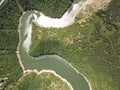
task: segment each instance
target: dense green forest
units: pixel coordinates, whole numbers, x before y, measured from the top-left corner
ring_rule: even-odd
[[[28,10],[35,10],[40,11],[46,15],[52,17],[61,17],[64,13],[72,4],[74,0],[19,0],[19,1],[21,5],[24,9],[25,11]]]
[[[101,10],[96,14],[99,16],[103,18],[105,22],[117,28],[118,30],[120,27],[120,0],[116,0],[114,1],[112,0],[112,1],[108,7],[107,10]]]
[[[19,17],[21,16],[21,13],[17,5],[15,0],[6,0],[4,4],[3,2],[4,6],[3,4],[1,8],[0,6],[0,27],[1,31],[3,29],[9,30],[10,29],[17,30],[19,21]]]
[[[4,84],[2,88],[6,89],[4,88],[7,87],[11,87],[15,84],[22,74],[22,70],[18,62],[18,59],[16,55],[16,49],[18,42],[18,32],[17,30],[18,26],[19,18],[21,14],[21,13],[18,8],[16,3],[15,0],[6,0],[0,8],[0,83],[3,82]],[[7,81],[4,82],[2,79],[3,78],[8,78]]]
[[[12,90],[57,90],[55,89],[60,90],[70,90],[69,86],[59,78],[53,75],[54,74],[47,73],[43,73],[39,75],[38,75],[35,73],[29,73],[31,74],[27,74],[27,75],[22,77],[20,81],[15,86]],[[32,84],[31,82],[32,80]]]
[[[40,27],[39,27],[34,24],[33,25],[32,41],[33,43],[30,48],[30,53],[31,55],[36,57],[41,55],[52,54],[56,54],[66,59],[67,60],[82,73],[87,76],[91,83],[93,90],[119,90],[120,88],[120,81],[119,83],[120,77],[120,37],[120,29],[119,27],[120,23],[119,19],[120,15],[120,4],[119,6],[120,1],[118,0],[112,0],[106,10],[101,10],[99,11],[88,20],[88,22],[84,23],[84,26],[80,27],[80,26],[77,22],[71,26],[61,29],[54,29],[56,28],[47,29]]]

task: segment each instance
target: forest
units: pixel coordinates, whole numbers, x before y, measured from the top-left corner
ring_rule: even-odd
[[[6,82],[3,82],[4,84],[2,87],[3,89],[8,88],[11,86],[11,87],[16,84],[17,80],[22,76],[22,70],[18,62],[18,59],[16,55],[16,50],[18,42],[18,34],[17,27],[18,29],[19,18],[21,14],[21,13],[18,7],[17,6],[16,1],[14,0],[6,0],[0,8],[0,76],[1,80],[0,82],[2,82],[2,77],[3,78],[8,78]]]
[[[101,10],[96,14],[99,16],[103,18],[105,22],[113,26],[118,29],[120,28],[120,4],[119,6],[120,1],[118,0],[114,0],[116,1],[112,1],[108,7],[107,10]]]
[[[24,9],[24,11],[31,10],[35,10],[40,11],[46,15],[52,17],[56,18],[57,17],[61,17],[64,13],[72,4],[74,0],[19,0],[19,2]]]

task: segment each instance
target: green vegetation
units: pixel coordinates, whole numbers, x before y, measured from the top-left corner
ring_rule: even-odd
[[[87,77],[91,83],[93,90],[120,90],[120,81],[119,83],[120,77],[120,43],[120,22],[120,10],[120,4],[119,6],[120,1],[118,0],[112,0],[112,1],[108,7],[107,10],[103,10],[98,12],[97,15],[93,16],[83,27],[80,27],[80,25],[76,23],[74,25],[67,27],[63,29],[53,29],[55,28],[47,29],[38,27],[33,24],[33,39],[32,37],[33,44],[31,45],[31,49],[30,54],[34,56],[37,56],[47,54],[56,54],[66,59],[67,60],[82,73],[87,76]],[[7,0],[6,1],[0,8],[0,78],[8,78],[3,88],[10,88],[15,84],[22,74],[22,71],[19,65],[18,60],[16,54],[16,49],[18,41],[18,34],[17,30],[18,28],[19,18],[23,10],[29,10],[33,9],[38,10],[44,13],[49,16],[54,17],[60,17],[67,9],[71,5],[73,1],[67,0],[68,1],[60,0],[62,1],[56,0],[30,0],[24,0],[26,1],[20,0]],[[31,85],[31,82],[27,83],[29,79],[27,80],[25,79],[19,87],[17,88],[22,88],[22,86],[21,85],[25,85],[27,84]],[[34,75],[32,76],[29,77],[39,77]],[[30,78],[31,80],[35,82],[34,79]]]
[[[11,30],[17,30],[18,28],[19,18],[21,14],[22,13],[18,10],[20,9],[18,8],[15,0],[7,0],[5,4],[4,2],[4,4],[1,8],[0,6],[0,30],[5,30],[3,29],[7,30],[11,29],[9,30],[13,29]]]
[[[5,55],[1,55],[0,58],[0,77],[1,79],[6,78],[8,78],[7,81],[6,80],[4,87],[3,85],[3,89],[7,88],[11,88],[12,86],[16,84],[17,80],[19,79],[22,74],[22,71],[19,65],[18,60],[16,54],[7,54]],[[3,81],[2,83],[4,83]]]
[[[68,61],[76,68],[85,75],[86,75],[89,80],[91,83],[93,90],[119,90],[120,88],[120,81],[119,83],[120,77],[120,46],[120,32],[118,23],[114,23],[114,22],[118,22],[116,18],[120,15],[119,11],[112,10],[111,12],[109,8],[116,8],[116,10],[119,10],[119,7],[116,7],[116,5],[119,5],[118,0],[115,1],[112,1],[110,5],[107,10],[103,11],[107,13],[101,12],[101,11],[94,15],[89,19],[87,23],[84,23],[84,26],[81,27],[77,22],[73,25],[62,29],[54,29],[56,28],[47,29],[40,27],[39,27],[34,24],[33,23],[32,43],[31,47],[30,48],[30,55],[37,57],[37,56],[49,54],[56,54],[62,57]],[[109,18],[105,18],[107,19],[107,22],[103,16],[107,16],[108,13],[112,13],[111,14],[116,17]]]
[[[47,73],[43,73],[39,75],[38,75],[35,73],[31,73],[29,74],[25,75],[27,76],[22,77],[22,78],[12,90],[57,90],[55,89],[60,90],[70,90],[69,86],[59,78],[53,75],[54,74]]]
[[[6,82],[5,83],[2,88],[4,89],[10,87],[11,87],[15,84],[22,74],[22,69],[20,67],[19,62],[18,64],[18,59],[16,55],[16,49],[18,42],[18,34],[17,30],[18,26],[19,18],[21,14],[20,13],[19,8],[18,8],[16,3],[15,0],[6,0],[6,1],[0,8],[0,76],[1,80],[3,78],[8,78]]]
[[[108,7],[107,10],[102,10],[97,13],[99,16],[103,18],[105,22],[117,28],[118,30],[120,27],[120,1],[118,0],[114,0],[116,1],[112,1]]]
[[[72,4],[72,2],[75,0],[19,0],[19,1],[21,5],[24,9],[25,11],[30,10],[35,10],[40,11],[46,15],[52,17],[61,17],[64,13]]]

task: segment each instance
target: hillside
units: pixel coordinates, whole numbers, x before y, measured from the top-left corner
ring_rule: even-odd
[[[77,16],[73,25],[63,28],[55,29],[57,28],[46,28],[40,27],[33,23],[32,44],[30,47],[30,55],[36,57],[43,55],[52,55],[56,54],[64,58],[65,59],[74,66],[77,70],[85,75],[90,82],[93,90],[120,90],[120,81],[119,83],[120,77],[120,41],[120,0],[112,0],[109,4],[107,3],[111,0],[93,0],[89,5],[81,10]],[[61,17],[66,10],[72,5],[73,0],[67,0],[65,3],[65,0],[43,0],[6,0],[4,4],[0,7],[0,84],[2,81],[3,85],[2,88],[5,89],[12,88],[16,83],[19,79],[19,78],[23,76],[22,70],[19,64],[18,59],[16,54],[16,50],[19,39],[18,38],[18,31],[19,19],[23,12],[29,10],[37,10],[43,12],[47,15],[51,17]],[[25,77],[26,79],[19,85],[22,85],[27,82],[27,78],[31,80],[32,82],[31,76],[29,77]],[[37,75],[33,75],[33,77],[38,77]],[[32,84],[27,83],[29,84],[28,86]],[[23,87],[18,86],[21,88]]]

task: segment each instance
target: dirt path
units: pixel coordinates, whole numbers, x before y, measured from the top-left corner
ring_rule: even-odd
[[[22,65],[22,63],[21,58],[19,52],[20,47],[21,39],[20,33],[21,21],[25,13],[25,11],[20,18],[19,21],[18,30],[19,36],[19,40],[16,52],[20,65],[23,71],[24,74],[25,70],[23,63]]]

